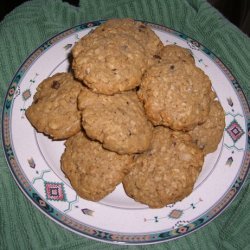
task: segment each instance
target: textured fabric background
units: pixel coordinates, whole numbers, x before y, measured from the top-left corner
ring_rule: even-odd
[[[27,2],[14,10],[0,24],[0,96],[2,105],[7,88],[19,66],[33,50],[50,37],[72,26],[92,20],[115,17],[130,17],[165,25],[184,33],[197,40],[207,47],[221,59],[236,77],[245,91],[249,101],[250,93],[250,39],[230,23],[204,0],[80,0],[80,7],[75,7],[58,0],[36,0]],[[95,241],[79,236],[64,229],[49,219],[34,207],[24,196],[18,188],[13,179],[7,165],[1,147],[0,156],[0,249],[129,249],[250,249],[250,212],[249,181],[247,181],[237,198],[222,214],[211,223],[188,236],[169,242],[148,246],[119,246]]]

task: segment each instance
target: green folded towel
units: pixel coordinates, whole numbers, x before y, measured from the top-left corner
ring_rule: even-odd
[[[46,0],[35,0],[26,2],[7,15],[0,25],[0,94],[2,104],[9,84],[12,78],[20,65],[31,52],[52,36],[68,28],[87,21],[119,17],[129,17],[168,26],[197,40],[217,55],[231,71],[239,82],[249,101],[250,93],[250,39],[228,21],[204,0],[80,0],[80,7],[72,6],[65,2],[57,0],[52,1]],[[250,249],[250,212],[249,179],[245,184],[237,198],[232,203],[220,216],[206,226],[187,236],[172,241],[149,246],[120,246],[99,242],[82,237],[63,228],[48,218],[34,207],[24,196],[15,183],[9,170],[4,155],[2,147],[0,153],[0,249],[110,249]]]

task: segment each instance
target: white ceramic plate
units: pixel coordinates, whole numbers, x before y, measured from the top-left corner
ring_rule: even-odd
[[[25,109],[31,104],[37,85],[44,79],[58,72],[69,71],[69,56],[73,45],[83,36],[96,26],[100,25],[104,21],[97,21],[80,25],[60,33],[43,44],[28,57],[18,70],[11,83],[6,96],[3,111],[3,143],[7,160],[11,171],[17,183],[25,195],[46,215],[66,228],[85,236],[104,241],[115,243],[138,244],[156,243],[173,239],[183,236],[205,225],[223,211],[239,191],[248,172],[250,156],[248,150],[248,131],[249,107],[242,91],[237,81],[219,59],[201,44],[185,35],[159,25],[149,24],[165,44],[176,44],[190,49],[195,57],[196,63],[210,78],[214,89],[225,111],[226,125],[223,137],[215,153],[207,155],[203,169],[195,185],[195,189],[188,197],[181,201],[161,209],[150,209],[146,206],[135,202],[126,196],[121,185],[117,187],[115,191],[99,202],[90,202],[79,197],[71,187],[69,182],[60,169],[60,157],[64,149],[63,141],[52,141],[42,134],[36,133],[25,116]]]

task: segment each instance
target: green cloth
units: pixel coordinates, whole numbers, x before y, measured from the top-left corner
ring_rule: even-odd
[[[30,53],[50,37],[68,28],[84,22],[115,17],[130,17],[168,26],[189,36],[199,41],[219,57],[237,78],[244,90],[249,100],[250,94],[250,39],[228,21],[204,0],[80,0],[80,7],[75,7],[59,0],[36,0],[26,2],[7,15],[0,25],[0,94],[2,103],[9,84],[18,67]],[[43,214],[26,199],[15,183],[9,170],[4,155],[2,147],[0,153],[0,249],[110,249],[250,249],[250,212],[249,179],[244,185],[239,195],[225,211],[212,222],[206,226],[187,236],[173,241],[147,246],[121,246],[100,242],[82,237],[63,228],[48,218]]]

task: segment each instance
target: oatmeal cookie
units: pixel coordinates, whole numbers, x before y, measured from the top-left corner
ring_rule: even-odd
[[[109,36],[109,34],[125,34],[132,37],[140,44],[145,48],[145,53],[146,53],[149,65],[153,63],[153,58],[154,60],[155,55],[157,55],[160,49],[163,48],[163,44],[159,38],[155,33],[150,27],[150,26],[142,22],[127,18],[123,18],[125,19],[111,19],[101,25],[95,29],[93,33],[98,34]]]
[[[133,167],[129,174],[124,177],[123,184],[124,188],[127,195],[137,201],[147,205],[153,208],[160,208],[172,203],[182,200],[192,192],[194,184],[202,168],[204,157],[203,153],[192,140],[188,133],[173,131],[167,128],[159,126],[154,129],[153,140],[149,150],[137,156]]]
[[[86,88],[84,88],[81,92],[78,99],[78,106],[82,113],[82,125],[88,136],[92,139],[100,141],[103,145],[104,148],[114,151],[120,154],[127,154],[143,152],[148,149],[152,135],[152,125],[147,119],[142,105],[134,91],[129,91],[111,96],[94,93]]]
[[[214,152],[216,150],[219,143],[222,137],[225,126],[225,116],[224,111],[221,105],[218,101],[213,101],[211,104],[210,110],[208,118],[204,124],[196,126],[193,130],[189,131],[189,133],[193,139],[197,144],[199,148],[203,149],[204,153],[206,154]]]
[[[180,130],[187,131],[193,129],[197,124],[201,124],[207,120],[210,107],[211,97],[213,98],[210,79],[203,71],[191,63],[185,62],[179,62],[167,64],[163,61],[152,66],[145,74],[138,92],[138,97],[143,101],[145,110],[147,115],[154,125],[163,125],[171,128],[175,130]]]
[[[75,134],[80,131],[81,127],[80,117],[80,113],[77,108],[77,98],[83,86],[79,82],[74,80],[72,76],[68,73],[58,73],[53,76],[48,78],[41,82],[37,88],[37,92],[35,93],[32,105],[26,110],[26,116],[30,122],[36,129],[39,132],[41,132],[55,139],[65,139]]]
[[[114,190],[117,185],[122,182],[122,180],[129,171],[132,166],[133,157],[128,155],[122,155],[103,149],[102,145],[98,142],[89,140],[81,131],[67,140],[65,144],[66,148],[61,158],[61,167],[66,176],[70,181],[72,186],[79,196],[85,199],[93,201],[97,201],[103,198]]]
[[[158,59],[166,61],[164,62],[167,63],[175,63],[179,61],[189,62],[195,64],[195,61],[192,54],[190,50],[176,45],[166,45],[160,50],[159,54]]]
[[[147,65],[147,61],[144,48],[132,37],[125,34],[120,34],[112,33],[107,36],[100,35],[98,36],[91,32],[87,37],[83,37],[75,46],[72,51],[73,58],[72,67],[76,78],[82,81],[94,92],[110,95],[134,88],[140,84],[142,76],[145,71]]]

